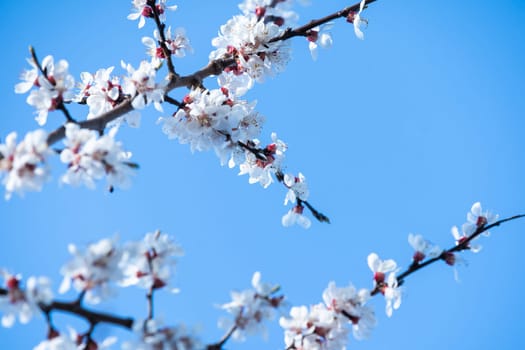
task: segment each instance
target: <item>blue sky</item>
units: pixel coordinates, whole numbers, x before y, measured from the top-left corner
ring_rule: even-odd
[[[462,224],[471,205],[477,201],[504,217],[525,212],[523,155],[525,52],[525,7],[521,1],[377,1],[363,14],[370,22],[363,42],[354,37],[352,26],[340,20],[333,28],[334,48],[320,51],[317,62],[311,59],[305,38],[293,40],[293,59],[285,72],[252,89],[246,98],[258,100],[257,108],[267,119],[261,139],[267,140],[273,130],[289,145],[286,162],[289,171],[304,173],[311,188],[310,202],[331,218],[331,225],[316,223],[308,230],[281,227],[285,189],[275,184],[264,190],[221,164],[213,153],[191,153],[189,147],[167,139],[156,123],[159,113],[152,108],[144,110],[141,129],[123,128],[118,135],[140,166],[130,189],[108,194],[100,182],[95,191],[58,185],[61,167],[55,163],[54,176],[42,192],[0,201],[0,217],[3,225],[0,249],[0,265],[23,275],[49,275],[56,291],[61,281],[59,269],[68,258],[67,243],[83,245],[117,234],[122,241],[135,240],[158,228],[170,234],[186,249],[173,282],[183,291],[177,296],[159,293],[157,311],[168,322],[199,326],[204,342],[218,341],[223,332],[216,327],[217,318],[225,315],[214,306],[229,300],[229,290],[248,288],[253,271],[261,271],[265,280],[280,283],[290,305],[320,303],[322,292],[332,279],[340,286],[351,282],[359,287],[371,287],[372,279],[365,260],[370,251],[408,266],[412,252],[407,242],[408,233],[419,233],[444,248],[454,244],[449,228]],[[388,320],[381,297],[372,300],[379,322],[370,340],[350,340],[348,348],[465,349],[524,348],[522,314],[525,309],[520,293],[525,283],[521,264],[525,222],[515,221],[496,229],[481,242],[483,249],[479,254],[464,254],[470,265],[459,269],[461,283],[455,282],[452,268],[440,263],[407,279],[402,307]],[[0,124],[0,138],[15,130],[22,134],[38,127],[24,96],[13,94],[20,72],[26,67],[27,47],[32,44],[41,58],[50,53],[57,59],[67,59],[76,78],[84,71],[119,65],[121,59],[136,65],[145,57],[141,36],[151,36],[151,25],[137,31],[137,23],[125,19],[131,7],[130,1],[66,1],[40,2],[23,0],[1,3],[0,35],[4,38],[0,92],[4,109]],[[178,11],[168,14],[168,24],[185,27],[196,53],[176,62],[177,70],[187,74],[205,65],[218,27],[238,12],[237,1],[180,1]],[[7,348],[30,349],[45,337],[46,325],[41,316],[25,326],[18,324],[12,329],[0,329],[0,344]],[[122,290],[118,299],[100,307],[134,317],[145,317],[146,309],[141,292]],[[275,321],[267,341],[255,336],[243,344],[228,343],[227,349],[284,349],[282,332]],[[297,7],[302,23],[346,7],[348,1],[313,1],[311,7]],[[51,114],[48,130],[60,124],[63,116]],[[126,334],[113,328],[101,328],[99,334]],[[81,108],[72,111],[81,118],[87,111]],[[76,322],[61,315],[61,324]],[[181,98],[187,91],[179,90],[173,96]],[[212,78],[205,83],[212,88],[216,85]]]

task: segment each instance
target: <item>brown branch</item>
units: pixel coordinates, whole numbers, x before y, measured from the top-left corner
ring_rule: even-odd
[[[320,212],[316,209],[307,201],[300,201],[300,203],[305,205],[310,211],[315,218],[320,222],[325,222],[329,224],[330,223],[330,219],[327,216]]]
[[[179,109],[184,107],[184,103],[180,102],[177,100],[173,98],[168,95],[164,95],[164,102],[165,102],[169,103],[178,107]]]
[[[165,31],[165,24],[161,22],[160,17],[159,11],[155,3],[155,0],[148,0],[148,4],[152,10],[154,20],[158,29],[159,33],[161,39],[159,43],[161,47],[166,58],[169,73],[169,81],[173,81],[177,79],[178,75],[175,70],[173,62],[171,55],[171,51],[168,48],[166,44],[167,40],[166,39],[164,29]]]
[[[331,21],[342,17],[346,17],[352,12],[357,12],[360,7],[360,2],[353,5],[319,19],[313,20],[307,24],[297,28],[293,29],[289,28],[280,35],[274,38],[269,40],[270,43],[274,42],[287,40],[293,37],[300,36],[307,36],[309,31],[317,26],[327,23]],[[364,8],[367,8],[369,4],[374,2],[378,0],[366,0]]]
[[[106,323],[119,326],[131,330],[133,325],[134,320],[131,318],[121,317],[106,313],[90,310],[76,302],[69,302],[53,301],[49,304],[39,304],[40,309],[47,315],[54,311],[60,311],[78,316],[85,319],[92,325],[100,323]],[[7,292],[6,290],[0,289],[0,296],[3,292]]]
[[[79,122],[78,121],[78,125],[83,128],[99,131],[101,133],[103,132],[107,124],[113,121],[127,113],[133,110],[133,108],[131,104],[132,100],[128,98],[123,102],[113,109],[95,118]],[[48,145],[51,145],[59,141],[65,137],[65,127],[61,126],[49,134],[47,140]]]
[[[229,339],[237,329],[238,328],[236,324],[234,324],[223,336],[220,341],[217,342],[206,346],[206,350],[221,350],[223,346]]]
[[[73,123],[77,123],[77,122],[71,115],[69,111],[64,104],[64,103],[65,102],[61,101],[56,109],[62,111],[65,116],[67,121]]]

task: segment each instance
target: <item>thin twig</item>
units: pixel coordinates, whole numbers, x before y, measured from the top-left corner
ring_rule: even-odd
[[[349,13],[358,11],[360,7],[360,2],[353,5],[319,19],[313,20],[307,24],[297,28],[293,29],[289,28],[280,35],[276,37],[269,40],[270,43],[274,42],[287,40],[293,37],[300,36],[307,36],[309,31],[314,28],[321,25],[342,17],[347,17]],[[369,4],[374,2],[378,0],[366,0],[365,4],[365,8],[367,8]]]
[[[222,349],[223,346],[229,339],[237,329],[238,327],[235,323],[223,336],[219,342],[211,344],[206,347],[207,350],[218,350]]]
[[[177,100],[167,95],[164,96],[164,101],[173,105],[177,106],[178,108],[182,108],[184,107],[184,103],[180,102]]]
[[[29,48],[32,59],[34,63],[43,76],[47,81],[51,85],[55,86],[55,82],[54,84],[49,78],[47,70],[43,68],[38,59],[36,52],[32,46],[29,47]],[[58,96],[60,97],[55,99],[56,100],[58,99],[58,105],[54,109],[62,111],[66,118],[68,122],[76,123],[76,121],[71,115],[67,108],[65,106],[61,95]]]
[[[167,46],[166,42],[167,42],[165,35],[165,24],[161,23],[159,11],[155,4],[155,0],[148,0],[148,4],[152,10],[154,20],[158,29],[161,40],[160,39],[159,43],[162,49],[167,62],[168,70],[170,74],[169,81],[174,81],[178,78],[178,74],[176,73],[172,58],[171,53]]]
[[[411,264],[409,268],[405,271],[399,274],[396,278],[398,281],[399,285],[403,284],[405,278],[419,270],[436,262],[437,261],[446,259],[447,254],[460,251],[470,249],[468,243],[483,233],[494,227],[501,225],[503,223],[525,217],[525,214],[520,214],[508,218],[502,219],[492,224],[480,227],[466,239],[461,241],[460,243],[448,249],[443,251],[439,256],[429,259],[424,262],[417,264]]]

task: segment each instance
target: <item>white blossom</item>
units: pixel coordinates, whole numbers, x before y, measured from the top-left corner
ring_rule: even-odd
[[[244,340],[246,335],[251,335],[259,333],[266,335],[266,329],[264,321],[273,319],[275,316],[275,310],[282,306],[283,296],[272,296],[279,288],[278,286],[261,282],[261,272],[255,272],[252,278],[252,289],[248,289],[240,292],[232,291],[231,296],[232,300],[228,303],[221,305],[221,308],[225,310],[234,316],[234,320],[228,319],[220,319],[219,324],[220,328],[230,329],[234,324],[236,328],[231,337],[238,340]]]
[[[357,339],[361,339],[368,338],[376,324],[375,314],[371,308],[364,304],[370,299],[370,291],[366,289],[357,290],[352,284],[346,287],[337,287],[335,282],[330,282],[328,286],[323,293],[323,300],[327,308],[343,316],[340,317],[346,318],[352,325],[353,336]]]
[[[434,258],[440,255],[442,251],[442,249],[435,245],[434,245],[429,241],[425,239],[422,235],[409,233],[408,238],[409,243],[415,251],[413,257],[413,261],[418,263],[423,260],[428,256],[430,258]]]
[[[68,73],[69,63],[65,60],[61,60],[55,63],[52,56],[46,56],[42,61],[41,66],[46,75],[41,75],[36,63],[31,59],[27,60],[33,68],[25,72],[21,75],[22,83],[18,83],[15,87],[15,93],[23,93],[27,92],[33,87],[38,87],[38,89],[32,90],[26,100],[28,104],[36,108],[38,114],[36,118],[39,125],[45,125],[47,121],[48,112],[54,110],[65,102],[73,100],[74,94],[75,81],[73,76]]]
[[[390,259],[388,260],[381,260],[376,253],[371,253],[368,257],[368,263],[369,267],[374,273],[374,286],[384,295],[386,303],[386,313],[390,318],[394,309],[398,309],[401,303],[401,289],[399,288],[396,276],[397,269],[397,265],[395,261]],[[386,273],[389,273],[388,277],[386,279]]]
[[[306,229],[308,229],[311,225],[311,220],[307,217],[303,215],[304,207],[301,205],[296,205],[291,209],[283,216],[281,221],[283,226],[286,227],[292,226],[296,223]]]
[[[333,45],[333,40],[331,34],[327,31],[332,28],[332,24],[327,22],[323,27],[317,26],[313,28],[308,32],[307,39],[309,43],[309,49],[313,60],[316,60],[318,56],[318,47],[325,48],[329,48]]]
[[[467,235],[464,231],[460,234],[459,230],[457,226],[453,226],[451,229],[451,232],[455,240],[456,245],[462,244],[468,239],[469,235]],[[482,247],[480,244],[471,244],[471,240],[466,246],[466,248],[470,249],[473,253],[477,253],[481,251]]]
[[[153,18],[153,9],[147,4],[147,0],[132,0],[133,7],[132,12],[126,17],[130,20],[134,20],[139,19],[138,28],[142,28],[144,26],[146,18]],[[174,11],[177,9],[177,5],[167,6],[166,3],[167,0],[157,0],[156,6],[159,14],[159,18],[161,22],[165,22],[166,18],[165,11],[166,9]]]
[[[385,274],[389,272],[395,271],[397,269],[397,265],[395,261],[391,259],[386,260],[382,261],[376,253],[370,253],[367,259],[369,267],[374,274],[374,283],[379,284],[384,283],[385,279]]]
[[[163,110],[161,104],[164,98],[164,89],[166,82],[159,84],[155,83],[156,73],[156,68],[153,63],[146,61],[141,61],[139,68],[136,69],[122,61],[121,66],[128,72],[128,76],[123,78],[122,88],[123,92],[129,95],[133,98],[132,103],[133,108],[137,109],[141,109],[153,102],[156,111],[162,112]]]
[[[397,280],[394,272],[391,272],[387,279],[386,285],[382,292],[385,298],[386,304],[385,310],[388,317],[391,317],[394,309],[398,309],[401,304],[401,299],[402,293],[401,289],[398,285],[398,281]]]
[[[176,28],[172,34],[171,26],[169,26],[165,32],[165,44],[168,50],[169,54],[179,58],[186,56],[186,53],[191,53],[193,50],[187,37],[184,28]],[[162,39],[158,30],[154,30],[154,38],[148,37],[143,37],[142,42],[147,48],[147,54],[152,57],[152,63],[154,67],[159,67],[162,59],[167,59],[166,54],[157,43],[163,40]]]
[[[119,266],[122,253],[116,245],[116,239],[107,239],[107,238],[89,245],[85,251],[81,251],[73,244],[68,245],[68,249],[73,258],[62,267],[61,273],[64,277],[59,290],[60,293],[66,293],[71,287],[71,283],[78,292],[85,293],[85,300],[90,303],[95,304],[115,294],[114,288],[112,289],[113,283],[121,279],[122,275]]]
[[[39,72],[38,68],[36,64],[32,58],[28,58],[27,61],[32,67],[30,70],[24,70],[21,74],[19,79],[23,81],[15,85],[15,93],[25,93],[29,91],[32,87],[38,86],[38,78]]]
[[[3,327],[11,327],[17,318],[23,324],[28,323],[35,313],[38,314],[39,310],[39,303],[47,304],[51,302],[53,295],[50,287],[51,283],[47,277],[31,277],[27,279],[25,290],[21,285],[22,276],[11,274],[5,270],[1,269],[0,273],[4,279],[4,282],[7,293],[4,295],[0,295],[0,310],[2,314],[1,323]]]
[[[169,279],[174,271],[176,263],[176,257],[181,257],[184,253],[182,248],[173,241],[168,234],[163,234],[159,230],[151,233],[147,233],[142,241],[138,242],[130,242],[124,246],[122,259],[119,264],[124,276],[120,283],[123,286],[127,286],[136,285],[142,288],[148,289],[159,289],[168,285]],[[172,287],[171,292],[176,292],[179,290]]]
[[[288,202],[295,203],[297,199],[302,201],[306,201],[309,195],[309,191],[305,176],[301,173],[296,176],[289,174],[284,174],[284,182],[285,186],[289,189],[287,193],[285,198],[284,205],[288,205]]]
[[[367,20],[361,18],[361,14],[364,8],[366,1],[367,0],[361,0],[359,10],[357,13],[353,13],[349,14],[349,18],[348,16],[349,21],[353,23],[354,29],[355,34],[359,39],[364,40],[364,35],[361,29],[362,26],[368,24]]]
[[[477,202],[472,205],[470,212],[467,213],[467,222],[462,225],[462,230],[466,235],[470,235],[476,231],[477,229],[493,223],[497,221],[499,216],[488,211],[483,211],[480,202]],[[489,235],[489,231],[486,231],[482,234]]]
[[[14,131],[6,137],[5,144],[0,144],[0,176],[3,176],[2,183],[6,189],[5,199],[10,199],[13,192],[15,192],[21,195],[26,191],[40,191],[44,183],[49,177],[49,169],[47,165],[47,159],[52,153],[47,144],[47,133],[43,130],[37,130],[32,132],[27,133],[23,140],[18,144],[16,143],[17,135]]]

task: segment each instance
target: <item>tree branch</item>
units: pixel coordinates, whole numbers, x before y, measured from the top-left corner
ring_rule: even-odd
[[[154,20],[158,29],[161,40],[160,39],[159,43],[164,53],[167,63],[169,73],[169,81],[173,81],[177,79],[178,75],[175,70],[172,58],[171,53],[166,44],[167,40],[166,39],[164,30],[166,25],[162,23],[160,19],[159,11],[155,3],[155,0],[148,0],[148,4],[152,10]]]
[[[68,302],[54,301],[49,304],[40,303],[39,306],[42,311],[46,314],[56,310],[76,315],[85,319],[91,324],[94,325],[100,323],[107,323],[119,326],[128,329],[132,329],[134,320],[131,318],[121,317],[106,313],[90,310],[75,302]],[[7,292],[6,290],[0,289],[0,296],[3,292]]]
[[[317,26],[327,23],[331,21],[342,17],[346,17],[352,12],[357,12],[360,7],[360,2],[353,5],[319,19],[313,20],[307,24],[297,28],[293,29],[289,28],[280,35],[274,38],[269,40],[270,43],[274,42],[287,40],[294,37],[299,36],[307,36],[309,31]],[[367,8],[369,4],[374,2],[378,0],[366,0],[365,4],[365,8]]]
[[[489,225],[478,227],[475,232],[470,235],[469,237],[462,241],[458,244],[448,249],[443,251],[439,256],[429,259],[423,263],[415,264],[411,264],[409,268],[405,271],[396,276],[396,277],[400,286],[404,283],[404,279],[415,272],[440,260],[445,260],[448,254],[460,251],[470,249],[468,243],[483,233],[494,227],[501,225],[503,223],[525,217],[525,214],[520,214],[508,218],[502,219]]]

